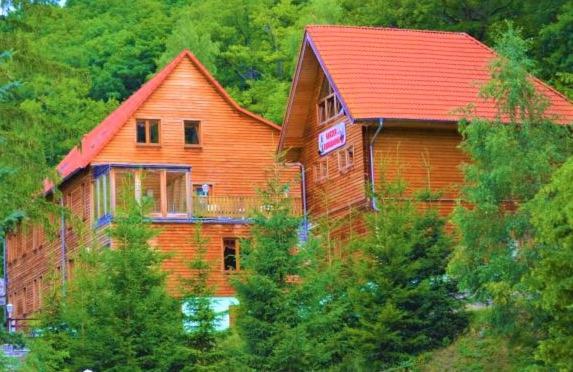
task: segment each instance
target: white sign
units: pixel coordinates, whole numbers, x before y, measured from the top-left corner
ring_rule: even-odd
[[[319,134],[318,141],[319,154],[323,156],[332,151],[336,149],[345,145],[346,141],[346,135],[345,122],[341,122],[325,130]]]

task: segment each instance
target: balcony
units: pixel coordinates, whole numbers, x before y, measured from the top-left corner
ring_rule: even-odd
[[[192,217],[204,219],[246,219],[256,212],[262,212],[270,208],[261,197],[255,196],[199,196],[195,195],[192,199]],[[291,198],[292,208],[292,213],[297,216],[302,216],[302,211],[301,202],[300,198]]]

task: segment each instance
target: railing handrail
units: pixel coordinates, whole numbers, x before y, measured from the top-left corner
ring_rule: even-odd
[[[265,198],[257,195],[193,195],[192,200],[192,213],[194,217],[216,218],[218,217],[246,219],[256,210],[265,207]],[[293,213],[297,214],[301,214],[300,198],[292,197],[286,197],[291,200]]]

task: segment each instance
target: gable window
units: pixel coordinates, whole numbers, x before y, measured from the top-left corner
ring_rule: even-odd
[[[223,263],[225,272],[231,272],[239,270],[238,253],[238,238],[223,238]]]
[[[350,146],[342,150],[338,151],[338,165],[339,171],[343,173],[348,171],[353,167],[354,163],[354,146]]]
[[[315,182],[321,182],[327,179],[328,177],[328,163],[326,158],[317,162],[314,167],[314,178]]]
[[[138,144],[159,144],[160,138],[160,125],[159,120],[153,119],[136,119],[136,140]]]
[[[184,133],[185,145],[189,147],[199,146],[201,145],[200,130],[200,121],[184,121]]]
[[[333,90],[331,86],[326,78],[324,78],[323,82],[319,96],[317,105],[317,109],[318,123],[323,124],[334,118],[335,118],[343,114],[343,109],[341,104],[336,94]]]

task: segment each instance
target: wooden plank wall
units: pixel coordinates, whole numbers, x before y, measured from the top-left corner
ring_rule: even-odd
[[[50,276],[59,274],[61,266],[61,254],[60,215],[51,217],[53,230],[47,231],[41,226],[25,222],[18,227],[16,231],[8,235],[7,240],[8,249],[7,253],[8,281],[9,288],[8,301],[14,305],[13,318],[24,318],[29,317],[41,307],[41,296]],[[83,226],[84,222],[89,224],[91,219],[91,174],[84,171],[62,186],[62,194],[66,205],[70,207],[74,222],[66,224],[65,234],[68,251],[66,262],[67,269],[73,267],[73,257],[78,245],[87,241],[91,235],[91,231]]]
[[[197,256],[197,244],[194,240],[196,224],[189,224],[166,223],[153,225],[161,232],[152,243],[170,256],[162,265],[168,274],[168,288],[175,295],[181,295],[181,279],[190,276],[189,263]],[[209,284],[212,288],[216,296],[231,296],[235,294],[229,282],[229,278],[234,274],[223,271],[223,238],[246,238],[249,234],[250,226],[245,224],[224,224],[206,223],[201,225],[201,236],[205,241],[206,254],[205,258],[211,265],[211,274],[209,278]],[[238,243],[240,253],[240,243]]]
[[[365,201],[366,197],[365,189],[366,185],[364,139],[363,127],[359,124],[349,124],[350,120],[344,117],[325,124],[319,125],[317,121],[317,112],[315,108],[320,87],[324,78],[323,72],[319,70],[321,77],[317,80],[314,88],[315,92],[306,122],[308,123],[305,132],[301,157],[301,161],[305,165],[307,173],[306,181],[307,197],[309,209],[312,216],[316,217],[328,214],[335,214],[342,209],[350,209]],[[342,121],[346,121],[347,141],[345,147],[335,150],[324,156],[319,156],[318,145],[319,133]],[[350,170],[343,172],[338,168],[338,151],[342,151],[350,146],[354,146],[354,165]],[[323,159],[327,159],[328,177],[324,180],[319,182],[315,181],[315,165]]]
[[[173,164],[192,165],[191,179],[193,184],[212,184],[214,196],[241,196],[256,195],[257,188],[262,188],[272,173],[279,134],[278,130],[236,110],[220,95],[189,59],[185,58],[161,86],[127,122],[96,158],[94,163]],[[8,239],[10,301],[16,304],[14,317],[27,317],[39,308],[39,303],[36,289],[38,281],[44,281],[50,268],[58,268],[60,255],[60,240],[58,235],[38,249],[32,249],[31,234],[12,234]],[[80,231],[73,227],[66,229],[66,240],[69,252],[66,265],[72,269],[74,265],[74,255],[79,244],[86,241],[82,234],[101,242],[105,240],[103,229],[92,232],[91,175],[87,172],[65,183],[62,187],[65,201],[80,221],[88,222],[89,227]],[[162,231],[157,240],[160,249],[175,253],[180,259],[169,259],[164,268],[173,273],[170,277],[170,288],[176,290],[176,277],[188,274],[181,258],[191,258],[194,251],[191,241],[194,224],[158,224]],[[205,234],[210,238],[208,258],[215,266],[222,262],[221,244],[224,237],[245,237],[249,226],[241,225],[204,224]],[[138,145],[135,140],[135,118],[160,120],[160,146]],[[201,147],[188,148],[184,144],[184,120],[197,120],[201,122]],[[282,180],[291,182],[291,194],[300,198],[299,170],[295,167],[280,170]],[[227,280],[228,275],[219,270],[214,272],[212,282],[217,289],[217,295],[231,295],[233,292]],[[22,245],[16,244],[19,239],[25,241]],[[83,208],[88,208],[87,219]]]
[[[442,195],[437,204],[441,213],[445,215],[449,214],[455,206],[463,180],[461,165],[469,160],[459,147],[461,137],[454,123],[448,125],[432,123],[418,123],[389,121],[376,140],[374,147],[375,169],[375,183],[379,185],[383,178],[390,181],[399,178],[407,183],[408,195],[417,190],[428,188],[434,191],[440,191]]]

